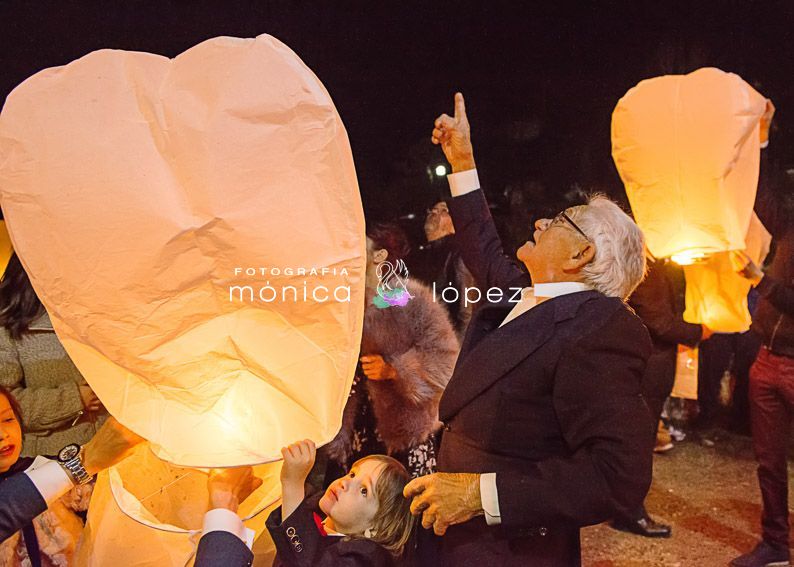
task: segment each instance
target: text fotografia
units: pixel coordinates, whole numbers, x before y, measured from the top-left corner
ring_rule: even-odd
[[[251,277],[258,276],[308,276],[312,277],[323,276],[348,276],[348,270],[345,268],[338,269],[325,267],[320,268],[316,267],[288,267],[284,268],[274,267],[249,267],[245,268],[237,267],[234,270],[234,276],[247,276]]]
[[[434,281],[432,285],[433,297],[433,301],[438,302],[439,296],[442,302],[450,304],[455,304],[462,300],[465,307],[479,303],[484,298],[491,303],[499,303],[505,301],[512,303],[519,303],[522,298],[522,290],[525,288],[517,287],[511,287],[506,290],[496,287],[492,287],[487,290],[484,295],[480,289],[476,287],[465,287],[462,294],[459,289],[450,284],[438,293],[436,284]]]
[[[311,302],[319,303],[332,302],[348,303],[352,300],[350,286],[344,285],[330,286],[307,281],[286,283],[282,285],[276,280],[267,279],[263,285],[229,285],[229,301],[250,303],[259,301],[264,303]],[[348,276],[347,268],[310,267],[284,268],[250,267],[248,268],[234,268],[235,277],[256,277],[267,276],[275,278],[285,277],[290,278],[296,276],[317,278],[339,276]]]

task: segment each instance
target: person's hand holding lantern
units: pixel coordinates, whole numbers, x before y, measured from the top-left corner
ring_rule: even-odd
[[[733,251],[731,254],[731,261],[737,272],[743,277],[751,281],[753,286],[757,286],[765,275],[762,271],[744,251]]]

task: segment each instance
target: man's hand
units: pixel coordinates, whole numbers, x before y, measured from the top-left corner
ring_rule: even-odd
[[[90,411],[99,411],[102,407],[101,402],[92,389],[88,384],[79,384],[79,393],[85,410]]]
[[[281,453],[284,460],[280,475],[281,484],[303,485],[314,464],[316,456],[316,447],[313,441],[308,439],[304,439],[281,449]]]
[[[422,514],[422,525],[426,530],[432,526],[435,534],[440,536],[444,534],[449,526],[467,521],[473,517],[483,514],[480,490],[480,475],[469,473],[436,473],[414,479],[405,486],[403,493],[406,498],[413,498],[410,508],[413,515]]]
[[[212,469],[209,474],[208,481],[209,503],[210,509],[223,508],[236,513],[240,504],[253,492],[262,485],[263,480],[253,475],[252,467],[247,466],[222,469]]]
[[[701,324],[701,326],[702,332],[700,341],[705,341],[709,339],[712,335],[713,335],[714,331],[704,324]]]
[[[86,470],[90,475],[94,475],[103,470],[119,462],[129,455],[135,446],[145,440],[120,424],[114,417],[110,417],[97,432],[95,436],[83,447],[84,455],[82,460]]]
[[[455,96],[455,112],[453,118],[444,113],[436,119],[431,139],[434,144],[441,144],[442,149],[454,172],[469,170],[476,167],[473,155],[473,150],[470,137],[470,128],[466,113],[463,95],[458,92]]]
[[[360,360],[362,364],[362,370],[368,379],[373,380],[392,380],[398,377],[396,369],[385,361],[380,354],[362,356]]]

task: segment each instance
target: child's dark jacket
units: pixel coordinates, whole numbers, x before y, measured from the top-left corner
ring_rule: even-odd
[[[382,546],[368,539],[343,537],[324,534],[321,523],[322,517],[317,504],[323,493],[317,493],[306,498],[288,518],[282,521],[281,506],[273,511],[267,519],[266,525],[278,551],[273,567],[329,567],[333,566],[352,567],[393,567],[395,563],[391,554]]]

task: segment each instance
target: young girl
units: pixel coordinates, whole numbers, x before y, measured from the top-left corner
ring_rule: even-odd
[[[83,529],[83,520],[75,513],[87,510],[92,488],[90,484],[76,487],[38,516],[34,518],[30,524],[0,543],[0,567],[19,567],[33,565],[48,567],[72,565],[76,546]],[[29,457],[20,457],[23,443],[22,421],[18,404],[8,390],[0,385],[0,482],[30,467],[35,468],[40,460]]]
[[[282,505],[271,514],[266,524],[277,548],[276,566],[392,566],[400,563],[414,526],[414,518],[410,512],[410,502],[403,497],[403,488],[411,479],[404,466],[393,458],[381,455],[368,456],[355,462],[348,475],[334,481],[325,492],[305,496],[305,480],[315,461],[316,450],[313,441],[303,440],[282,449],[284,461],[281,473]]]

